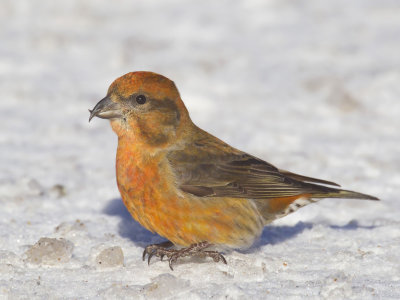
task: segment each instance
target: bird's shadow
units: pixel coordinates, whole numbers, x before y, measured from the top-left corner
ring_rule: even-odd
[[[265,227],[261,236],[257,242],[252,246],[243,252],[252,253],[257,251],[261,247],[265,245],[273,245],[281,243],[298,235],[304,231],[309,230],[313,228],[314,224],[309,222],[302,222],[300,221],[293,226],[289,226],[285,225],[281,226],[270,225]],[[352,230],[356,230],[360,228],[365,229],[373,229],[377,226],[373,225],[369,226],[361,225],[355,220],[351,220],[350,222],[342,226],[338,225],[326,225],[330,228],[336,230],[344,230],[348,231]]]
[[[118,225],[118,232],[122,237],[127,238],[139,246],[144,247],[150,244],[165,242],[165,238],[150,232],[133,219],[120,198],[116,198],[109,201],[102,211],[104,213],[111,216],[116,216],[120,218],[120,221]],[[313,223],[300,221],[293,226],[285,225],[270,225],[265,227],[262,234],[256,243],[248,249],[241,252],[250,253],[255,252],[265,245],[273,245],[278,244],[295,237],[303,232],[303,231],[312,229],[314,225]],[[359,228],[372,229],[377,226],[364,226],[359,224],[356,220],[352,220],[347,224],[342,226],[334,225],[329,225],[330,228],[336,230],[355,230]]]
[[[285,225],[270,225],[265,227],[259,239],[248,249],[242,252],[251,253],[256,252],[260,248],[265,245],[273,245],[281,243],[285,241],[293,238],[301,233],[305,230],[311,229],[313,226],[313,224],[308,222],[301,222],[301,221],[293,226]]]

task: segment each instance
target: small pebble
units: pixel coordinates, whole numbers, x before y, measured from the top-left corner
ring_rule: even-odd
[[[107,248],[101,251],[99,255],[98,254],[95,260],[98,267],[103,268],[115,267],[124,265],[124,257],[122,249],[118,246],[114,246],[114,247]]]
[[[65,263],[69,261],[71,257],[74,246],[72,242],[61,238],[60,239],[52,238],[47,238],[43,238],[39,238],[41,239],[29,249],[26,252],[26,262],[34,264],[43,265],[55,265]]]

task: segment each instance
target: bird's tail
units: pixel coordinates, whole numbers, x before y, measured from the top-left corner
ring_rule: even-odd
[[[352,191],[333,188],[325,186],[302,182],[302,185],[306,192],[295,196],[269,199],[266,201],[255,200],[256,205],[264,219],[264,226],[276,219],[297,211],[298,209],[311,203],[317,202],[323,198],[337,198],[352,199],[379,200],[378,198],[373,196]]]
[[[377,197],[352,191],[332,188],[313,184],[303,183],[304,185],[308,185],[308,189],[310,192],[290,197],[275,198],[264,201],[255,200],[256,205],[264,219],[264,226],[276,219],[297,211],[298,209],[311,203],[317,202],[323,198],[332,198],[355,199],[373,200],[380,201]],[[312,186],[312,189],[309,187]]]

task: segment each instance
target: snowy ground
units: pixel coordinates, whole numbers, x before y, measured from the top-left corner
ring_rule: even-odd
[[[396,0],[362,0],[180,1],[76,0],[65,1],[1,0],[0,8],[0,298],[18,299],[171,298],[215,298],[220,299],[293,298],[400,299],[400,294],[400,172],[400,2]],[[154,261],[149,267],[140,258],[145,244],[163,240],[149,233],[132,220],[120,200],[115,181],[114,162],[117,141],[107,122],[97,119],[88,125],[88,109],[104,96],[109,84],[117,77],[133,70],[151,70],[166,75],[176,82],[195,123],[235,146],[263,158],[284,169],[339,182],[346,188],[379,196],[382,202],[339,200],[325,200],[302,209],[266,228],[259,243],[246,253],[235,252],[226,255],[228,266],[207,261],[184,261],[171,272],[165,262]],[[63,240],[42,240],[38,245],[39,238],[63,238]],[[48,256],[40,257],[43,250],[48,250]]]

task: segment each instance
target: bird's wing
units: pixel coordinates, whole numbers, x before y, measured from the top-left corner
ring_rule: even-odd
[[[191,194],[202,197],[226,197],[260,199],[268,199],[294,196],[304,194],[310,194],[317,192],[330,191],[328,187],[307,183],[307,181],[328,184],[332,183],[317,179],[307,177],[280,170],[268,163],[262,160],[233,148],[225,143],[210,135],[204,133],[202,137],[195,140],[189,144],[185,145],[184,149],[169,152],[168,159],[175,174],[178,185],[182,191]]]
[[[295,180],[296,180],[313,183],[328,185],[340,187],[340,185],[334,182],[320,179],[309,177],[302,175],[290,172],[285,170],[279,169],[279,172],[284,175]]]

